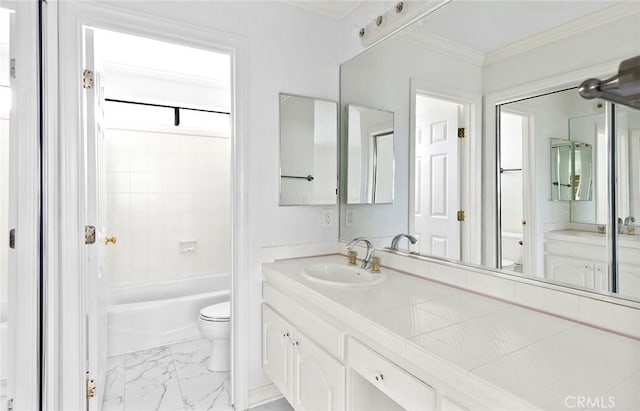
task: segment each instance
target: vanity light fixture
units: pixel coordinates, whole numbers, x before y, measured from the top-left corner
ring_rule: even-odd
[[[358,34],[359,38],[365,43],[369,44],[369,40],[376,40],[370,37],[376,37],[378,38],[388,32],[387,27],[396,19],[406,12],[408,6],[402,1],[395,4],[392,8],[374,18],[372,22],[359,29]]]

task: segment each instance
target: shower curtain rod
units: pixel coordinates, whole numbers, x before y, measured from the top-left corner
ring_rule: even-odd
[[[228,112],[203,109],[184,107],[178,106],[166,105],[151,103],[147,103],[128,100],[118,99],[105,98],[105,102],[112,102],[130,104],[147,106],[154,107],[169,108],[174,110],[174,125],[179,127],[180,123],[180,110],[186,110],[218,114],[229,115],[232,113]]]
[[[618,74],[608,79],[602,80],[592,78],[584,81],[580,86],[578,91],[581,97],[588,99],[600,98],[615,103],[623,105],[640,110],[640,55],[632,58],[622,61],[619,66]]]

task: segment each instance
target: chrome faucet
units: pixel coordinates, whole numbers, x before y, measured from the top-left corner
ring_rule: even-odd
[[[415,244],[418,240],[413,236],[409,234],[397,234],[392,240],[390,248],[392,250],[398,250],[398,245],[400,240],[404,237],[406,237],[411,244]]]
[[[361,265],[362,268],[367,268],[374,254],[374,249],[373,245],[371,241],[363,237],[357,237],[349,242],[347,245],[347,248],[350,252],[354,246],[359,242],[364,242],[367,248],[366,254]]]
[[[632,225],[632,223],[635,223],[635,218],[632,216],[627,216],[624,220],[624,221],[620,218],[618,218],[618,234],[623,234],[625,230],[626,227],[627,231]]]

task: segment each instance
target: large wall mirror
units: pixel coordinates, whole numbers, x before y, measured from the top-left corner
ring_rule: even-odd
[[[378,247],[390,247],[392,237],[405,232],[419,239],[415,244],[400,243],[399,252],[446,259],[515,275],[609,294],[612,269],[605,239],[617,235],[618,261],[616,295],[640,300],[640,236],[635,224],[640,224],[640,136],[635,122],[640,112],[597,100],[584,100],[578,95],[577,86],[588,77],[605,78],[615,73],[621,60],[640,54],[640,3],[577,2],[470,2],[453,0],[341,65],[340,110],[347,114],[349,107],[370,107],[394,113],[394,147],[395,167],[392,204],[377,204],[372,201],[352,201],[347,194],[349,115],[341,115],[341,157],[340,236],[343,241],[365,235]],[[610,228],[609,163],[610,134],[616,134],[617,214],[621,220]]]
[[[285,94],[280,94],[280,205],[329,205],[336,204],[337,198],[337,103],[314,98]]]

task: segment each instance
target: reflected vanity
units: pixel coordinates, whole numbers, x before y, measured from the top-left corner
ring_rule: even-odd
[[[462,19],[482,33],[484,27],[501,28],[505,23],[503,13],[515,12],[508,5],[495,3],[493,13],[485,14],[475,2],[452,2],[374,45],[341,66],[340,183],[340,239],[345,241],[364,235],[378,247],[388,247],[396,233],[409,233],[419,241],[398,252],[421,258],[435,258],[570,287],[640,300],[640,251],[635,222],[640,213],[640,111],[599,100],[585,100],[578,95],[578,86],[587,76],[605,78],[618,72],[619,56],[604,57],[582,66],[574,75],[554,76],[554,66],[563,61],[551,59],[556,45],[549,41],[523,53],[507,46],[514,42],[523,46],[550,27],[505,40],[468,34],[474,30],[450,30],[452,19]],[[393,114],[393,153],[396,166],[393,179],[391,204],[381,204],[374,194],[371,144],[364,150],[356,119],[361,107],[374,107]],[[555,28],[562,31],[568,22],[597,12],[608,12],[607,4],[573,4],[565,19],[558,17]],[[638,10],[618,16],[613,31],[637,32]],[[617,46],[631,57],[640,53],[640,44],[634,36],[615,35]],[[580,33],[572,34],[576,55],[594,49],[589,37]],[[611,161],[615,161],[615,210],[611,209]],[[518,5],[535,13],[542,4]],[[615,232],[615,250],[609,250]],[[447,51],[437,47],[445,40]],[[620,219],[612,225],[611,213]]]

